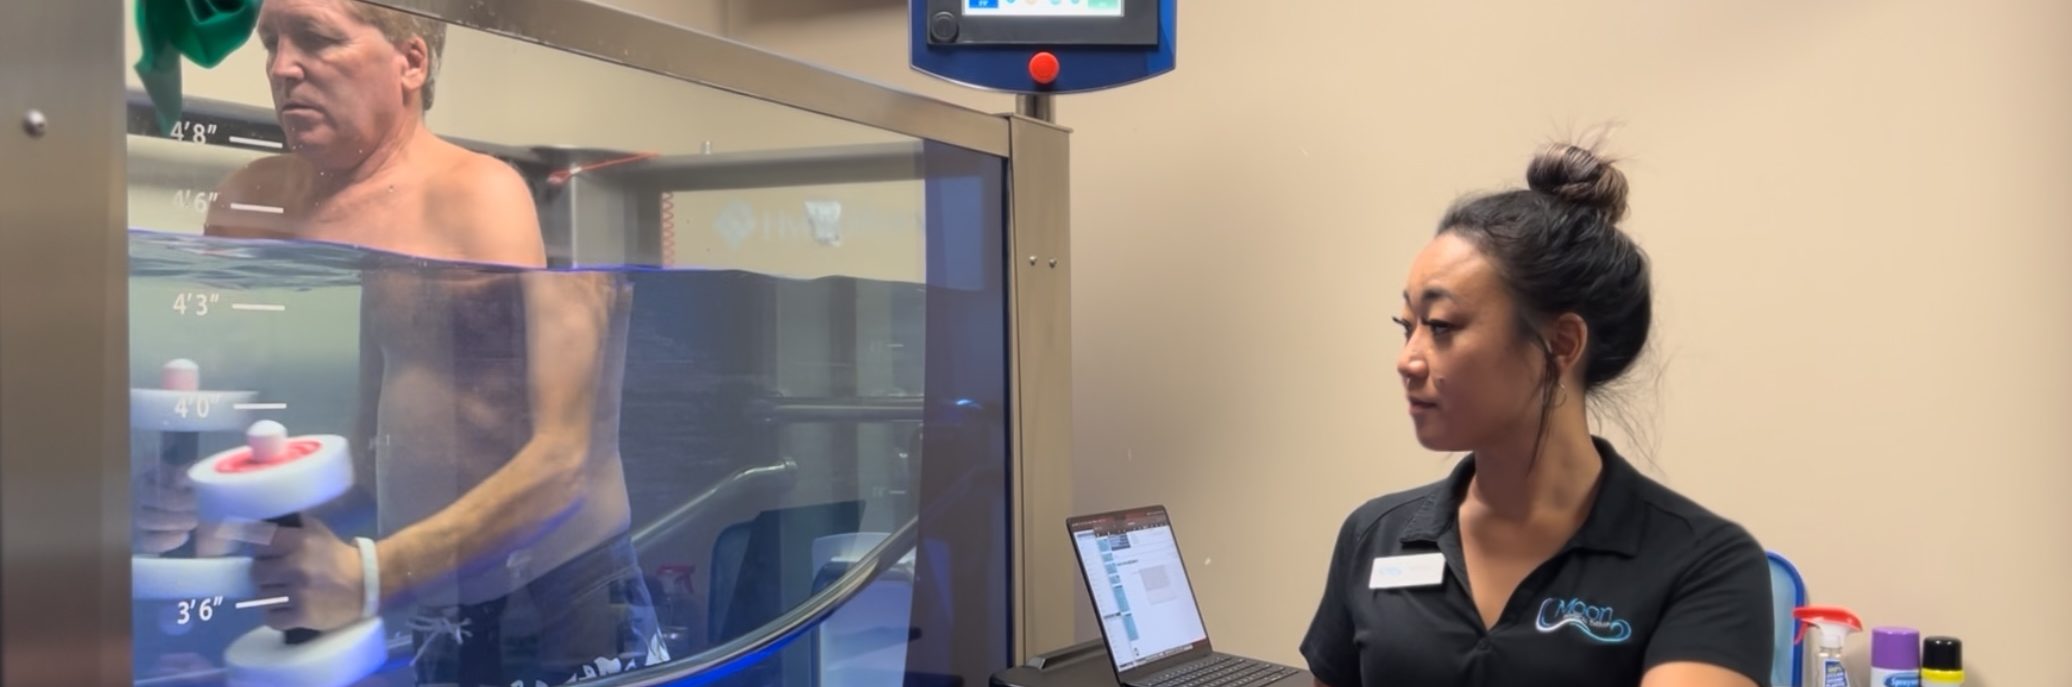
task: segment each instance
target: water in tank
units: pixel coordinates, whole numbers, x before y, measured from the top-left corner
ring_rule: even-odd
[[[266,2],[249,45],[212,69],[188,68],[180,116],[162,126],[144,83],[132,75],[128,171],[133,670],[136,685],[552,685],[633,677],[654,666],[725,656],[831,594],[860,560],[880,560],[867,583],[802,634],[697,677],[722,684],[850,686],[972,682],[1007,661],[1006,339],[1000,159],[853,125],[552,49],[343,0]],[[878,551],[905,530],[905,547]]]

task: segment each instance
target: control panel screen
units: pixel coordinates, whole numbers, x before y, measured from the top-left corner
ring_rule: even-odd
[[[1125,15],[1123,0],[965,0],[965,15],[971,16],[1073,17],[1120,17]]]

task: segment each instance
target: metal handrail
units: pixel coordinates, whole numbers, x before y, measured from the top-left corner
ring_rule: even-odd
[[[786,422],[918,422],[923,420],[926,410],[925,397],[917,395],[875,397],[776,397],[754,400],[749,404],[748,415],[752,420]]]
[[[696,676],[708,680],[723,677],[716,669],[732,666],[751,656],[780,648],[810,631],[862,592],[883,573],[897,565],[918,543],[922,516],[916,515],[862,556],[839,577],[804,602],[755,630],[691,656],[583,682],[591,687],[629,687],[660,684],[681,684],[673,681]]]
[[[694,683],[674,682],[696,676],[700,683],[723,677],[733,671],[717,672],[722,668],[740,668],[745,659],[783,647],[811,630],[865,590],[882,574],[896,566],[919,545],[921,523],[938,516],[944,504],[957,501],[957,496],[969,488],[974,472],[961,475],[946,489],[934,508],[925,508],[859,558],[838,578],[795,607],[754,630],[691,656],[583,682],[591,687],[633,687],[662,684],[681,686]]]
[[[738,471],[635,531],[630,538],[635,550],[642,555],[690,522],[696,514],[717,497],[747,483],[779,477],[795,481],[799,468],[796,462],[787,457],[781,464],[749,468]]]

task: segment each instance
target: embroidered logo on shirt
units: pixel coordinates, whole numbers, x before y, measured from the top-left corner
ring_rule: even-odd
[[[1612,644],[1624,642],[1632,636],[1632,626],[1625,620],[1617,618],[1612,608],[1608,606],[1593,606],[1577,597],[1566,600],[1548,598],[1543,601],[1536,619],[1536,628],[1543,633],[1554,633],[1565,627],[1572,627],[1585,636],[1597,642]]]

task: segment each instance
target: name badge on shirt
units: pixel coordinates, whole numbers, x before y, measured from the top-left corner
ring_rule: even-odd
[[[1445,569],[1445,557],[1440,552],[1423,554],[1382,557],[1375,558],[1370,571],[1369,588],[1373,590],[1437,585],[1442,582]]]

